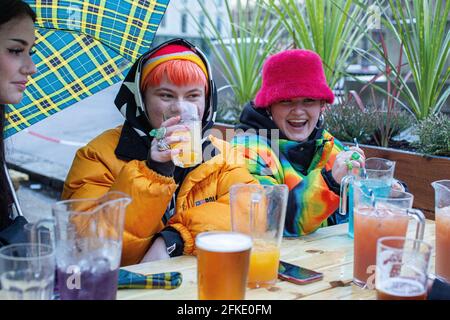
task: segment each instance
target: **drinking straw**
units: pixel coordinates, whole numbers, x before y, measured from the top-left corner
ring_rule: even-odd
[[[368,175],[367,177],[367,173],[365,167],[362,167],[361,169],[362,177],[363,179],[367,179]],[[354,138],[353,140],[355,144],[355,146],[359,148],[359,144],[357,140],[357,138]]]

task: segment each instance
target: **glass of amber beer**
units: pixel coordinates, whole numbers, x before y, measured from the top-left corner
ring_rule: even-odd
[[[250,253],[252,245],[252,239],[247,235],[234,232],[205,232],[200,234],[196,237],[197,259],[197,268],[198,296],[199,300],[244,300],[249,266]]]
[[[427,286],[429,262],[432,249],[431,245],[423,241],[414,239],[410,239],[403,237],[383,237],[378,240],[377,245],[376,274],[376,279],[375,283],[376,287],[378,300],[425,300],[427,295]]]
[[[288,187],[285,185],[261,185],[235,184],[230,189],[230,196],[232,231],[239,232],[252,236],[253,246],[251,251],[248,284],[248,288],[257,288],[262,287],[269,288],[274,285],[277,279],[280,256],[280,248],[284,227],[288,194]]]

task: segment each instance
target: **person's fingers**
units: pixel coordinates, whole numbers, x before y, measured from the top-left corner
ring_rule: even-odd
[[[165,150],[163,151],[159,151],[156,147],[155,153],[156,151],[156,155],[159,159],[163,159],[169,157],[170,157],[171,153],[171,149]]]
[[[405,189],[402,184],[397,181],[395,181],[392,185],[392,189],[398,191],[404,192],[405,190]]]
[[[189,138],[185,136],[174,136],[172,135],[165,138],[164,139],[165,142],[170,145],[175,144],[173,143],[185,142],[189,141]]]
[[[167,129],[165,137],[171,136],[174,132],[178,132],[182,131],[186,132],[190,130],[189,129],[187,126],[183,125],[173,125],[165,128]]]
[[[349,162],[352,164],[353,168],[361,168],[361,163],[359,161],[353,160]]]
[[[349,151],[350,152],[357,152],[359,153],[361,157],[365,159],[366,158],[363,150],[357,147],[351,147]]]
[[[339,153],[336,157],[337,160],[344,160],[342,161],[349,160],[356,160],[362,163],[363,165],[365,162],[365,156],[360,154],[357,150],[348,151]]]
[[[164,158],[168,156],[170,157],[170,153],[171,149],[160,151],[158,148],[157,142],[155,138],[152,142],[151,150],[152,154],[152,159],[153,157],[155,161],[156,156],[159,159]],[[164,139],[165,141],[167,140],[165,139]]]
[[[181,153],[183,151],[180,149],[173,149],[169,150],[171,155],[171,156],[175,156]]]
[[[180,116],[175,116],[177,117],[173,117],[166,120],[161,123],[160,127],[167,127],[165,128],[178,124],[181,118]]]
[[[349,171],[354,170],[352,169],[357,169],[362,167],[361,163],[355,160],[347,160],[343,162],[342,165],[344,167]]]

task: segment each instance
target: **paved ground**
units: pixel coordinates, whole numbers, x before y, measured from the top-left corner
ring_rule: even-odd
[[[64,180],[71,165],[75,153],[78,148],[105,130],[114,127],[123,123],[123,117],[115,107],[113,101],[120,83],[76,104],[29,128],[31,132],[47,137],[72,143],[74,145],[68,145],[61,143],[52,142],[23,131],[7,139],[6,143],[7,155],[7,161],[16,169],[22,169],[28,172],[37,174],[39,180],[33,179],[32,173],[30,182],[22,184],[18,191],[18,195],[24,215],[31,221],[51,216],[51,205],[60,198],[60,186]],[[47,185],[57,185],[56,189]]]
[[[77,149],[105,130],[123,123],[123,117],[115,107],[113,101],[120,83],[76,104],[29,128],[29,131],[23,131],[7,139],[6,143],[7,153],[7,161],[30,171],[49,177],[63,181],[69,169]],[[64,140],[71,145],[49,141],[41,137],[37,137],[31,134],[36,134],[59,140]]]
[[[52,189],[39,184],[33,181],[30,188],[30,183],[22,184],[18,191],[18,195],[22,210],[25,217],[31,222],[44,218],[51,218],[51,208],[52,204],[60,198],[60,193],[56,192]],[[40,185],[40,189],[31,189],[36,187]]]

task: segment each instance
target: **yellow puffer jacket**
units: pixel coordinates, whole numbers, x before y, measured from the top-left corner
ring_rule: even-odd
[[[106,131],[97,137],[86,146],[78,150],[69,173],[65,182],[62,199],[97,198],[110,191],[121,191],[131,196],[132,200],[126,211],[125,223],[123,240],[122,265],[138,264],[149,248],[153,236],[164,228],[162,218],[177,186],[173,178],[163,176],[148,168],[145,161],[134,160],[127,162],[117,158],[115,152],[121,133],[122,127]],[[210,136],[211,143],[219,150],[220,154],[205,162],[190,172],[183,181],[177,196],[175,214],[169,222],[171,226],[180,232],[184,241],[184,254],[190,254],[194,253],[194,238],[200,232],[211,230],[226,230],[230,228],[229,187],[237,183],[258,183],[243,165],[238,165],[236,161],[236,154],[231,155],[228,143]]]

